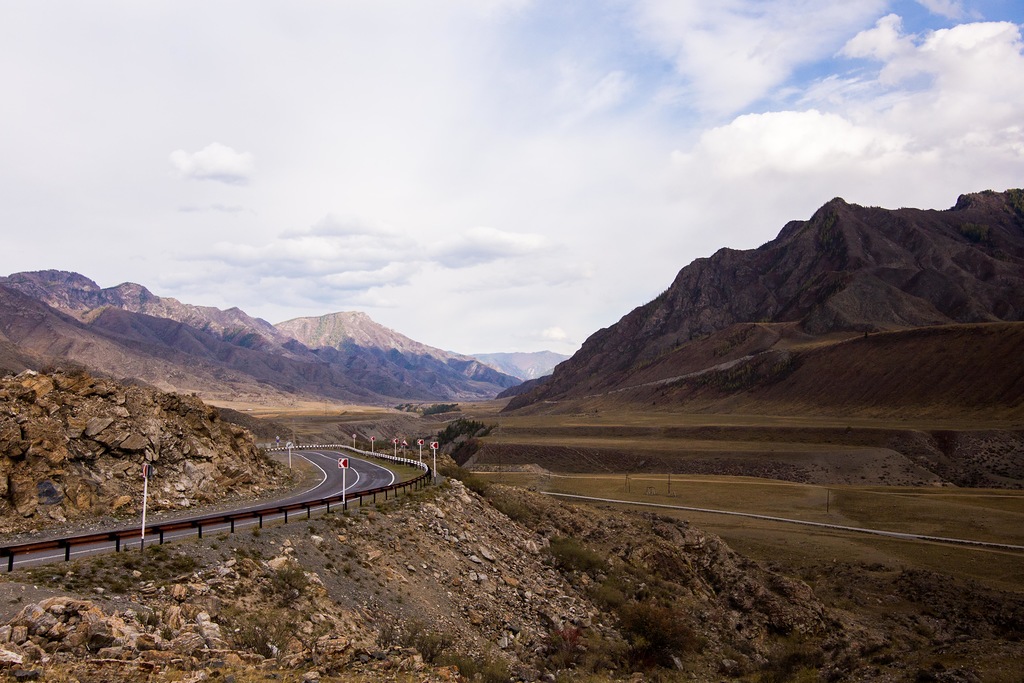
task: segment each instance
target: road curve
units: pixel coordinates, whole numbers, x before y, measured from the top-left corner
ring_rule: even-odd
[[[261,525],[282,518],[288,522],[288,512],[274,512],[228,522],[227,517],[270,509],[312,503],[301,510],[308,515],[330,506],[319,505],[320,501],[346,493],[346,499],[358,496],[361,492],[376,491],[399,484],[396,475],[388,468],[364,458],[355,456],[338,446],[294,448],[291,456],[302,458],[321,472],[320,481],[313,486],[281,498],[211,514],[202,514],[147,524],[146,544],[154,543],[150,529],[161,524],[186,525],[196,522],[195,528],[184,528],[162,534],[163,542],[208,533],[233,532],[239,527]],[[46,549],[29,552],[18,551],[16,557],[11,557],[18,546],[10,546],[0,549],[9,562],[9,568],[29,566],[111,551],[115,549],[126,550],[139,547],[141,543],[137,526],[102,531],[98,534],[125,532],[136,534],[115,543],[109,539],[88,543],[74,544],[64,549],[51,547]],[[340,458],[348,458],[348,468],[343,470],[339,465]],[[208,521],[222,518],[226,521]],[[379,455],[386,459],[392,459],[386,455]],[[336,501],[335,508],[341,503]]]

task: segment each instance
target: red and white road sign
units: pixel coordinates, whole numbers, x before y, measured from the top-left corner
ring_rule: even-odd
[[[338,467],[341,469],[347,469],[349,466],[349,458],[338,458]]]
[[[403,447],[403,448],[408,446],[408,442],[406,440],[402,440],[401,444]]]
[[[437,450],[439,447],[439,443],[437,442],[431,442],[430,447],[432,449]]]
[[[397,438],[393,438],[392,443],[396,445],[399,443],[399,439]]]
[[[417,441],[417,445],[421,446],[425,443],[424,439],[418,439]]]
[[[371,436],[370,438],[371,442],[375,441],[376,437],[375,436]]]

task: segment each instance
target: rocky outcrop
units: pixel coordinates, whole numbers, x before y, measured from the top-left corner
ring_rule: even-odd
[[[244,497],[278,485],[285,479],[276,466],[258,451],[248,431],[220,419],[216,411],[195,397],[162,392],[138,386],[126,386],[81,372],[25,373],[0,380],[0,529],[8,531],[117,512],[134,512],[141,504],[141,467],[145,462],[154,466],[157,473],[150,483],[150,509],[154,511],[185,508],[222,499],[225,492]]]
[[[870,332],[946,324],[1024,320],[1024,190],[1009,190],[1003,193],[985,192],[962,196],[950,210],[886,209],[853,205],[837,197],[820,208],[809,220],[789,222],[775,239],[756,249],[740,251],[726,248],[683,267],[669,288],[654,300],[628,313],[615,325],[595,332],[572,358],[558,365],[549,381],[530,394],[513,400],[514,407],[629,386],[634,375],[679,348],[742,323],[790,323],[811,336],[837,332]]]

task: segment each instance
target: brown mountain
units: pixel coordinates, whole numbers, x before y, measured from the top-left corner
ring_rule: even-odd
[[[383,341],[389,335],[401,337],[380,325],[374,344],[348,346],[344,349],[311,349],[273,326],[236,308],[225,310],[184,304],[174,299],[158,297],[140,285],[129,283],[105,289],[80,274],[60,271],[43,271],[0,277],[0,365],[10,370],[73,362],[116,378],[136,378],[165,390],[196,392],[214,400],[255,400],[272,395],[318,397],[373,403],[402,400],[443,400],[491,397],[516,381],[490,370],[474,373],[471,364],[453,357],[450,363],[424,361],[422,353],[407,353],[400,347]]]
[[[754,394],[776,383],[774,399],[800,403],[802,396],[786,396],[786,379],[808,359],[836,353],[835,364],[870,366],[871,356],[845,356],[853,346],[822,347],[870,333],[886,332],[892,344],[902,344],[904,359],[942,350],[943,333],[913,336],[905,331],[938,325],[963,338],[965,325],[1024,320],[1024,189],[963,195],[952,208],[944,211],[862,207],[834,198],[807,220],[789,222],[775,239],[755,250],[723,249],[682,269],[670,287],[653,301],[632,311],[613,326],[597,332],[537,390],[513,400],[510,409],[536,403],[603,395],[634,401],[686,401],[700,396],[705,403]],[[1019,393],[980,395],[1019,376],[1022,353],[1009,353],[1003,335],[1017,335],[1016,325],[1004,325],[974,336],[976,354],[991,361],[973,372],[999,373],[999,380],[981,383],[973,402],[1020,401]],[[826,403],[843,392],[826,373],[807,381],[831,388],[822,398]],[[961,377],[945,367],[942,375],[953,384],[931,387],[938,391],[954,390]],[[888,382],[905,382],[900,366],[892,366]],[[876,399],[876,391],[865,391],[859,403],[866,406]],[[963,358],[943,358],[955,367]]]
[[[448,397],[468,400],[493,397],[499,391],[515,385],[519,380],[496,370],[471,357],[440,350],[415,341],[375,322],[366,314],[358,312],[340,312],[323,316],[299,318],[277,324],[275,328],[315,351],[322,360],[348,368],[349,376],[359,382],[368,382],[367,375],[371,372],[392,378],[395,387],[422,387],[425,392],[433,391],[454,374],[465,379],[458,390]],[[371,370],[364,361],[371,357],[378,362]]]

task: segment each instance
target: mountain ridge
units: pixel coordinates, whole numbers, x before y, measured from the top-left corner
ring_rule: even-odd
[[[615,325],[595,332],[572,358],[558,366],[552,376],[533,391],[513,399],[509,408],[615,390],[639,383],[634,378],[643,373],[646,381],[667,380],[671,375],[653,376],[649,369],[661,364],[667,372],[705,339],[713,338],[717,346],[690,355],[694,371],[726,361],[734,344],[725,332],[732,326],[768,323],[789,326],[788,337],[805,336],[807,340],[942,325],[1024,320],[1024,189],[999,193],[989,191],[961,196],[954,207],[943,211],[862,207],[835,198],[818,209],[808,221],[789,221],[776,238],[753,250],[722,249],[681,269],[671,285],[660,296],[625,315]]]
[[[137,378],[166,390],[197,392],[214,399],[264,401],[269,394],[288,401],[298,396],[383,404],[396,400],[458,400],[490,398],[518,381],[468,358],[426,347],[364,317],[363,324],[374,329],[376,336],[364,346],[347,344],[341,349],[312,349],[262,319],[251,317],[236,307],[226,310],[184,304],[176,299],[159,297],[141,285],[129,282],[105,289],[79,273],[52,270],[18,273],[0,279],[0,362],[13,371],[55,363],[77,363],[114,378]]]

